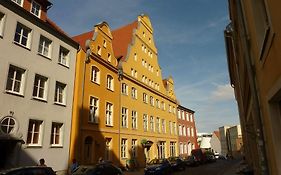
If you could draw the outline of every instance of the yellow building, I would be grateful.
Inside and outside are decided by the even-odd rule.
[[[77,55],[75,90],[71,138],[70,155],[70,159],[76,158],[80,164],[92,164],[97,162],[101,156],[104,160],[110,160],[116,163],[119,161],[118,155],[118,147],[112,145],[119,145],[119,135],[120,83],[118,79],[117,59],[114,57],[112,45],[112,37],[111,32],[107,23],[103,22],[95,26],[93,31],[74,37],[73,39],[80,43],[81,48]]]
[[[113,31],[113,42],[114,52],[117,57],[122,56],[119,65],[120,71],[122,75],[120,80],[121,88],[120,121],[120,160],[122,164],[127,164],[131,160],[135,160],[138,166],[145,166],[145,162],[155,158],[165,158],[178,155],[177,117],[176,116],[177,103],[174,91],[174,83],[172,77],[162,80],[161,69],[158,63],[158,54],[153,37],[153,29],[149,17],[145,15],[139,15],[137,20],[130,24]]]
[[[255,174],[266,174],[281,175],[281,134],[280,130],[281,126],[281,61],[281,49],[280,51],[281,39],[279,36],[281,29],[280,1],[260,0],[251,1],[235,0],[229,0],[229,12],[231,23],[226,27],[225,36],[231,85],[234,87],[236,99],[238,103],[243,141],[244,151],[246,160],[253,170]]]

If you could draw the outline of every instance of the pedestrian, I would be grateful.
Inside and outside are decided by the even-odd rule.
[[[75,158],[72,160],[72,163],[70,167],[70,174],[72,174],[78,167],[79,166],[78,163]]]
[[[44,158],[41,158],[39,161],[39,165],[37,166],[42,166],[46,167],[45,161]]]

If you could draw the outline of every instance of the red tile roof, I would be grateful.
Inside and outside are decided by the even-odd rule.
[[[93,37],[94,31],[90,31],[85,33],[72,37],[72,39],[79,43],[81,47],[85,50],[86,50],[85,45],[86,40],[91,39]]]
[[[117,57],[123,56],[123,60],[124,60],[126,56],[128,51],[128,47],[131,42],[132,42],[133,34],[133,30],[137,28],[138,24],[138,22],[136,21],[132,22],[132,23],[115,30],[112,32],[113,38],[113,45],[114,55]]]

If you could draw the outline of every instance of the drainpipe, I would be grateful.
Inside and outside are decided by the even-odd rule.
[[[118,135],[119,139],[118,137],[119,142],[118,151],[118,155],[119,157],[118,158],[121,166],[121,146],[120,148],[121,143],[120,124],[121,124],[120,121],[121,104],[121,92],[119,92],[119,112],[118,117],[119,115],[118,120],[119,120],[118,131]],[[121,60],[123,56],[121,56],[117,58],[118,64],[118,79],[120,82],[119,87],[119,89],[121,84],[122,86],[123,75],[122,60]]]
[[[254,120],[256,127],[256,133],[258,145],[259,157],[260,170],[262,175],[267,175],[269,174],[268,169],[266,153],[264,135],[262,123],[263,123],[262,119],[262,115],[260,110],[260,105],[258,96],[257,85],[256,85],[254,69],[251,63],[250,49],[250,45],[247,35],[248,37],[247,32],[246,23],[243,18],[243,12],[241,2],[241,0],[237,0],[238,20],[242,21],[241,22],[242,30],[242,47],[246,49],[245,56],[245,62],[246,64],[249,81],[251,92],[253,92],[253,106],[256,117],[257,120]]]

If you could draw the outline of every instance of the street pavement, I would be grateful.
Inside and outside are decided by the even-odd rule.
[[[177,172],[173,173],[173,175],[206,175],[204,174],[211,175],[237,175],[237,171],[238,171],[241,164],[241,160],[239,159],[233,160],[217,160],[216,162],[212,163],[205,164],[194,167],[187,167],[185,171]],[[124,175],[144,175],[144,169],[140,169],[137,171],[130,171],[124,172]]]

